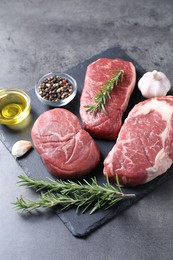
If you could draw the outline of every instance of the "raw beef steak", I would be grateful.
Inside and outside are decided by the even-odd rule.
[[[49,172],[53,174],[54,176],[65,179],[68,179],[76,177],[81,176],[91,171],[98,163],[100,159],[100,154],[95,142],[92,138],[86,131],[82,129],[78,119],[74,114],[65,109],[56,108],[45,112],[36,120],[32,129],[31,134],[32,138],[35,148],[40,155]]]
[[[127,107],[129,100],[131,94],[135,86],[136,78],[136,73],[135,68],[131,62],[124,61],[120,59],[115,59],[101,58],[90,64],[87,68],[84,85],[83,91],[81,97],[80,112],[81,118],[83,122],[84,128],[95,138],[112,140],[116,139],[122,123],[122,117],[123,113]],[[103,111],[99,112],[94,116],[90,112],[86,112],[86,106],[94,105],[94,98],[99,91],[100,93],[100,88],[115,74],[115,70],[124,70],[124,75],[123,82],[119,81],[117,87],[116,85],[111,93],[111,97],[105,106],[107,113],[106,115]]]
[[[120,183],[125,186],[133,186],[146,183],[166,172],[173,162],[173,96],[167,96],[165,97],[153,98],[142,102],[136,105],[131,111],[125,121],[121,129],[115,145],[108,155],[104,162],[104,175],[108,175],[108,177],[115,179],[115,175],[118,174]]]

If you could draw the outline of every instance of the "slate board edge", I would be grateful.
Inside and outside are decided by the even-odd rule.
[[[116,46],[113,46],[105,50],[100,51],[100,52],[90,56],[84,60],[71,67],[67,69],[64,73],[68,73],[68,71],[70,71],[76,68],[77,67],[82,66],[80,65],[88,61],[98,59],[96,58],[100,58],[100,56],[103,52],[103,54],[107,52],[107,51],[111,51],[117,49],[117,51],[119,50],[125,54],[127,58],[127,61],[132,61],[135,66],[135,67],[139,68],[142,73],[145,73],[146,71],[137,61],[129,56],[119,45],[114,45]]]
[[[103,216],[103,217],[99,222],[95,223],[89,227],[88,228],[85,232],[76,232],[74,228],[70,223],[71,222],[67,222],[65,218],[61,215],[60,214],[61,211],[55,211],[55,213],[62,222],[66,227],[72,234],[74,236],[78,238],[85,238],[94,231],[105,224],[112,219],[116,217],[122,212],[126,210],[145,197],[155,190],[161,185],[167,181],[171,178],[172,178],[172,174],[170,171],[170,173],[162,175],[155,180],[157,180],[157,184],[144,194],[141,195],[141,196],[134,199],[125,200],[127,201],[127,202],[126,206],[121,207],[121,201],[119,204],[119,208],[115,215],[111,214],[110,216],[109,211],[107,211],[107,214]],[[32,176],[32,173],[28,170],[30,169],[25,169],[25,171],[22,167],[22,164],[20,160],[16,160],[19,165],[24,173],[28,175],[28,176]],[[1,141],[10,153],[11,155],[11,152],[6,142],[2,140]],[[89,218],[89,214],[88,212],[88,216]]]
[[[60,210],[59,212],[55,212],[60,219],[61,219],[64,224],[75,237],[82,238],[84,239],[85,238],[89,235],[91,235],[91,233],[110,221],[112,219],[116,217],[121,213],[131,207],[142,199],[147,196],[158,188],[158,187],[166,182],[173,177],[173,173],[172,170],[168,173],[157,177],[154,181],[157,179],[157,183],[153,186],[151,186],[150,190],[146,190],[148,191],[139,196],[134,199],[128,199],[120,202],[116,207],[117,212],[116,212],[114,216],[111,212],[111,214],[109,214],[109,210],[107,210],[107,214],[103,216],[103,217],[99,222],[95,223],[89,227],[88,228],[85,232],[76,232],[76,231],[69,222],[66,221],[63,216],[60,215]],[[89,218],[89,214],[88,212],[88,216]],[[118,207],[118,211],[117,209]]]

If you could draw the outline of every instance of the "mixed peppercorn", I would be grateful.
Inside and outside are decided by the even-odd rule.
[[[73,87],[69,80],[56,75],[54,76],[53,76],[45,78],[39,86],[38,88],[38,92],[42,98],[43,98],[50,101],[56,102],[60,100],[64,99],[68,97],[72,94],[73,90]]]

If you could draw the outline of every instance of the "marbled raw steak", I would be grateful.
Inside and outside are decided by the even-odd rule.
[[[81,118],[85,129],[90,133],[93,137],[101,139],[115,140],[121,127],[122,123],[122,117],[123,113],[126,109],[132,92],[135,86],[136,78],[136,73],[134,65],[130,62],[119,59],[115,59],[101,58],[90,64],[87,68],[84,85],[83,91],[81,96],[80,111]],[[99,112],[94,116],[90,112],[86,112],[86,106],[91,106],[94,102],[94,98],[99,91],[100,93],[100,88],[112,77],[116,70],[123,70],[124,74],[123,81],[119,81],[118,85],[114,87],[113,91],[111,93],[111,97],[105,106],[107,113],[106,115],[103,111]]]
[[[173,161],[173,96],[162,97],[154,98],[138,103],[131,111],[125,121],[121,129],[115,145],[108,155],[104,162],[104,174],[111,178],[115,179],[117,173],[121,184],[125,186],[134,186],[146,183],[152,180],[158,176],[166,172],[170,167]]]

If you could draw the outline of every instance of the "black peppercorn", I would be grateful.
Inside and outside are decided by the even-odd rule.
[[[61,99],[64,99],[68,97],[72,94],[73,90],[73,87],[70,81],[69,80],[56,75],[53,76],[45,78],[41,84],[39,85],[38,90],[39,95],[43,98],[51,101],[56,102]]]

